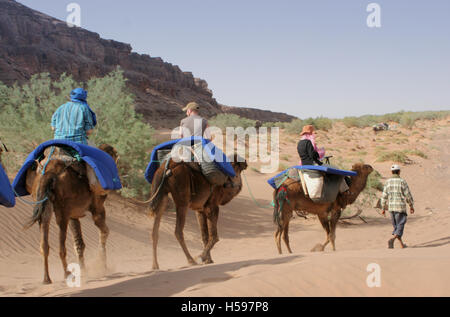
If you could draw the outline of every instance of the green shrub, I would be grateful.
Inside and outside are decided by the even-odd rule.
[[[360,127],[360,122],[358,118],[356,117],[345,117],[342,121],[346,127],[350,127],[348,128],[355,127]]]
[[[322,117],[314,118],[310,118],[303,120],[304,125],[312,125],[314,126],[316,130],[329,131],[332,127],[333,126],[333,122],[331,119],[327,118],[320,116]]]
[[[133,95],[126,89],[126,82],[122,71],[118,69],[104,77],[90,80],[85,86],[89,93],[88,102],[97,115],[98,125],[91,138],[97,145],[107,143],[115,147],[120,156],[118,167],[123,186],[122,194],[135,197],[142,197],[148,194],[150,187],[145,181],[143,174],[149,159],[149,154],[154,144],[152,127],[144,123],[141,116],[135,113]],[[40,74],[32,77],[30,81],[21,87],[17,86],[9,87],[0,84],[0,99],[3,106],[0,110],[0,133],[15,155],[24,157],[38,145],[45,141],[54,138],[50,126],[51,118],[55,110],[67,101],[71,90],[77,87],[83,87],[69,76],[63,75],[57,81],[51,81],[49,74]],[[17,166],[11,166],[15,171]]]
[[[301,133],[304,126],[308,125],[312,125],[314,126],[316,130],[328,131],[332,128],[333,124],[333,120],[323,117],[320,117],[316,118],[308,118],[304,120],[300,119],[296,119],[288,123],[284,123],[284,128],[288,133],[293,134],[299,134]]]
[[[291,134],[297,134],[301,133],[302,130],[305,124],[304,124],[303,120],[299,119],[296,119],[286,124],[285,123],[284,127],[286,131],[287,132]]]
[[[399,163],[406,163],[408,159],[408,158],[405,152],[403,151],[393,151],[391,152],[384,152],[380,154],[377,160],[377,162],[384,162],[389,161]]]
[[[416,149],[417,150],[406,150],[405,153],[411,155],[413,155],[421,157],[425,159],[428,159],[428,157],[425,153],[421,151]]]
[[[369,176],[367,182],[367,187],[365,188],[373,189],[379,191],[383,191],[384,187],[383,183],[381,181],[381,175],[378,171],[374,170]]]

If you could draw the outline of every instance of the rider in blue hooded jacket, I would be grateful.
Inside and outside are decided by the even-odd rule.
[[[89,135],[92,133],[97,123],[96,120],[96,116],[87,103],[87,91],[81,88],[77,88],[70,93],[71,101],[59,107],[53,115],[51,125],[54,132],[54,139],[63,140],[68,140],[84,144],[88,144],[87,140]]]

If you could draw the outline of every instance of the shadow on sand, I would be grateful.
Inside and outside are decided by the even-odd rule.
[[[427,248],[438,247],[450,244],[450,236],[443,238],[427,242],[420,244],[416,244],[418,245],[411,246],[411,248]]]
[[[293,255],[269,259],[263,259],[242,261],[222,264],[216,264],[204,266],[197,266],[171,271],[157,271],[145,273],[139,277],[129,280],[108,286],[85,290],[68,295],[69,296],[82,297],[101,296],[109,297],[120,296],[155,297],[167,297],[181,292],[195,285],[211,283],[223,282],[234,278],[233,272],[246,267],[261,265],[274,265],[286,263],[303,258],[299,255]],[[126,277],[126,273],[122,276],[116,274],[109,279],[114,279]]]

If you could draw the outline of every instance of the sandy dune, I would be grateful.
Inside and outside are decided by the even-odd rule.
[[[372,209],[363,211],[366,224],[357,219],[340,224],[337,231],[337,252],[313,253],[308,252],[316,243],[324,241],[325,235],[318,221],[313,216],[306,219],[296,218],[291,223],[290,238],[294,254],[278,256],[273,238],[272,209],[256,207],[245,185],[241,195],[220,211],[219,232],[221,240],[211,252],[216,265],[187,267],[185,257],[173,234],[175,217],[171,210],[164,216],[160,231],[159,258],[161,271],[151,272],[152,256],[150,234],[153,220],[146,216],[144,209],[113,196],[107,202],[107,223],[112,231],[108,243],[108,272],[102,272],[96,264],[98,232],[89,216],[82,220],[88,270],[80,289],[71,289],[66,286],[58,253],[57,230],[53,220],[51,231],[50,272],[54,285],[42,286],[43,265],[39,250],[39,231],[37,226],[25,232],[20,229],[31,214],[31,208],[20,201],[15,209],[0,208],[0,296],[300,296],[450,296],[450,175],[447,164],[450,160],[450,128],[448,124],[435,132],[428,145],[433,148],[427,160],[416,158],[416,164],[404,167],[403,175],[407,180],[415,197],[417,214],[410,217],[406,228],[405,239],[409,246],[406,250],[387,250],[387,241],[391,232],[390,220],[380,216]],[[271,189],[266,183],[267,177],[249,169],[246,173],[252,192],[260,205],[268,206],[271,199]],[[194,213],[190,213],[185,227],[185,237],[192,254],[199,255],[201,250],[200,237]],[[368,276],[367,267],[372,262],[381,266],[381,288],[369,288],[365,282]],[[389,163],[376,163],[368,161],[385,176],[389,176]],[[77,262],[72,247],[72,238],[70,232],[67,241],[69,262]]]

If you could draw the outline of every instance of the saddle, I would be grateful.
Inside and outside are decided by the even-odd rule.
[[[310,198],[313,202],[320,203],[330,203],[335,201],[339,192],[344,192],[349,189],[344,176],[332,174],[327,174],[323,172],[314,170],[299,170],[295,168],[291,168],[283,174],[275,178],[275,184],[277,188],[280,188],[286,180],[290,179],[301,184],[306,197]]]
[[[173,150],[158,150],[157,157],[161,165],[165,160],[171,159],[176,162],[182,162],[194,171],[202,173],[206,178],[210,184],[218,186],[224,186],[229,178],[228,176],[223,173],[220,169],[218,169],[214,161],[209,161],[204,158],[202,143],[191,146],[176,145]]]
[[[66,168],[70,168],[69,167],[77,173],[79,178],[87,177],[89,183],[90,189],[95,195],[103,196],[107,194],[108,190],[103,189],[99,182],[95,172],[92,167],[84,162],[79,155],[78,152],[69,147],[60,146],[62,147],[51,147],[46,149],[43,154],[44,157],[39,160],[41,162],[47,162],[47,159],[55,159],[65,162]]]

